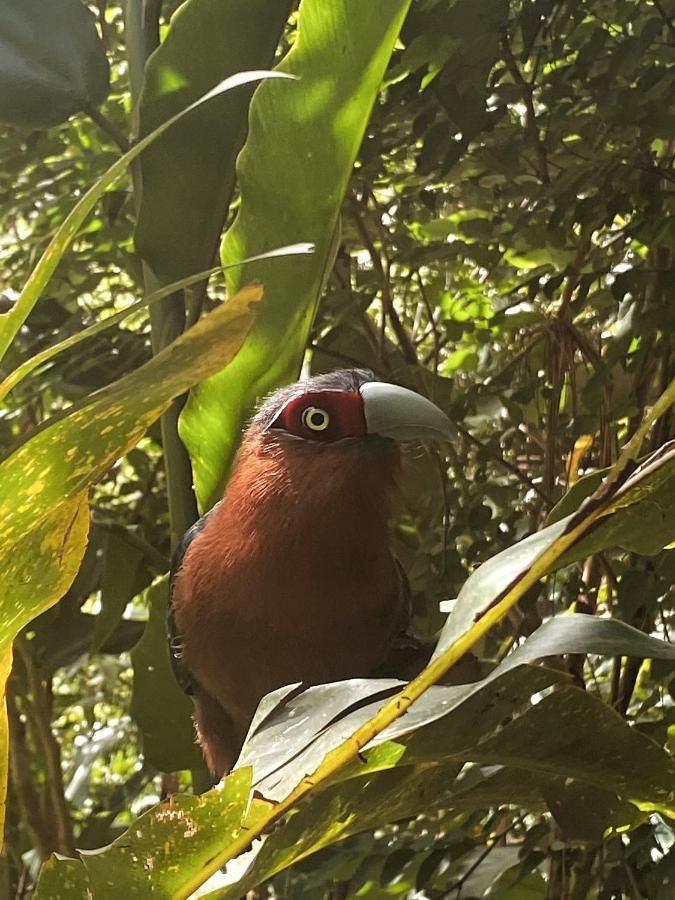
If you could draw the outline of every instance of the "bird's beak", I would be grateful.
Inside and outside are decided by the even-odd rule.
[[[449,440],[456,436],[456,430],[444,412],[428,399],[410,390],[392,384],[376,382],[368,382],[360,386],[368,434],[375,434],[401,441],[418,441]]]

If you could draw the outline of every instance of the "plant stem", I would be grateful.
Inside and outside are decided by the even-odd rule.
[[[196,498],[192,486],[192,471],[189,456],[178,434],[178,420],[187,397],[178,397],[161,417],[161,433],[165,470],[172,550],[177,547],[182,536],[198,517]],[[138,107],[144,79],[145,65],[148,57],[158,44],[158,21],[160,5],[156,1],[149,5],[136,0],[128,0],[125,25],[128,38],[128,52],[131,92],[135,110],[135,131],[138,127]],[[183,292],[176,292],[150,307],[151,336],[153,353],[157,354],[185,330],[185,306]],[[149,266],[143,263],[143,276],[146,295],[160,289],[161,285]],[[136,212],[140,208],[142,193],[141,167],[137,164],[132,171]]]

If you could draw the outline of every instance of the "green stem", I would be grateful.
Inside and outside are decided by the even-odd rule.
[[[189,456],[178,434],[179,417],[187,398],[183,396],[175,399],[161,417],[160,427],[166,480],[172,550],[177,547],[182,536],[198,517],[197,503],[192,484],[192,471]],[[134,108],[134,131],[139,129],[139,107],[147,59],[159,42],[158,25],[159,5],[155,2],[148,13],[148,4],[139,0],[128,0],[126,11],[125,32],[127,36],[131,91]],[[153,354],[156,355],[186,329],[184,293],[177,290],[150,308],[151,337]],[[140,208],[143,186],[140,166],[137,161],[132,172],[136,213]],[[146,295],[162,288],[160,283],[148,265],[143,263],[143,277]]]

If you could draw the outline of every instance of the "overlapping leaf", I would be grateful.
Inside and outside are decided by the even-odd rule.
[[[86,492],[81,492],[70,499],[51,508],[38,526],[28,531],[16,545],[4,544],[0,556],[0,572],[2,576],[3,598],[0,607],[0,693],[2,697],[0,728],[0,830],[4,824],[4,799],[6,794],[8,739],[4,697],[6,680],[11,666],[11,642],[23,626],[58,600],[68,588],[76,575],[86,547],[89,518]]]
[[[75,113],[97,105],[105,99],[109,86],[108,62],[91,14],[81,0],[51,0],[46,4],[40,0],[1,0],[0,5],[0,122],[42,127],[63,121]]]
[[[278,261],[271,270],[265,261],[247,266],[229,280],[230,291],[255,277],[266,285],[268,302],[236,363],[195,390],[182,416],[181,434],[192,456],[196,489],[203,509],[215,502],[226,478],[242,426],[256,399],[280,384],[294,379],[299,371],[307,337],[332,253],[339,212],[361,139],[410,0],[384,0],[374,5],[352,0],[305,0],[300,8],[296,43],[276,71],[296,75],[298,80],[277,90],[271,82],[257,91],[251,104],[248,140],[237,164],[242,204],[235,223],[224,239],[222,261],[231,262],[291,241],[311,241],[317,246],[315,256]]]
[[[248,108],[253,87],[222,95],[162,136],[140,159],[143,188],[135,235],[137,249],[163,283],[174,281],[212,265],[234,186],[234,163],[245,139]],[[287,1],[270,3],[265,0],[191,0],[182,4],[172,18],[165,39],[148,60],[140,103],[140,134],[147,134],[225,79],[245,70],[269,68],[292,3]]]
[[[552,560],[541,575],[609,547],[618,546],[639,552],[656,552],[671,542],[675,536],[675,442],[670,442],[648,457],[637,467],[631,465],[609,490],[601,485],[596,493],[586,499],[577,512],[568,515],[490,559],[471,575],[462,588],[444,627],[435,654],[437,658],[488,609],[496,605],[507,593],[512,585],[527,572],[536,560],[547,552]],[[593,516],[593,528],[586,531],[561,552],[556,554],[555,548],[589,518]]]
[[[251,286],[209,315],[147,364],[90,398],[86,404],[44,428],[0,464],[0,520],[3,536],[0,576],[5,587],[0,602],[0,648],[6,661],[10,643],[23,626],[58,600],[73,581],[85,548],[88,524],[87,491],[117,459],[131,448],[176,395],[181,394],[199,379],[223,366],[238,350],[252,324],[255,305],[262,295],[261,286]],[[0,736],[6,750],[6,727]]]

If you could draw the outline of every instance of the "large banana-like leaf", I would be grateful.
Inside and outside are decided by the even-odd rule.
[[[316,305],[331,258],[339,211],[368,119],[410,0],[381,0],[377,4],[348,0],[304,0],[300,8],[296,43],[276,70],[294,74],[299,79],[277,91],[271,83],[260,86],[251,103],[248,139],[237,164],[242,204],[235,223],[225,237],[222,254],[224,263],[294,241],[312,241],[316,246],[315,256],[277,262],[271,270],[265,262],[249,265],[229,279],[230,291],[254,277],[264,282],[268,301],[236,363],[194,391],[182,415],[181,434],[192,456],[196,490],[202,507],[208,507],[217,499],[226,478],[245,418],[258,398],[280,384],[297,377]]]
[[[142,191],[135,236],[137,249],[163,283],[174,281],[212,265],[234,186],[236,157],[244,142],[252,87],[220,96],[163,135],[141,158]],[[245,70],[269,68],[290,9],[288,0],[188,0],[175,12],[163,42],[148,60],[140,103],[140,134],[147,134],[228,77]]]
[[[552,560],[545,571],[551,571],[609,547],[619,546],[625,549],[646,553],[658,552],[675,538],[675,442],[669,442],[636,466],[632,463],[624,472],[622,478],[607,496],[602,487],[582,503],[577,512],[557,521],[490,559],[467,580],[454,604],[441,635],[435,655],[439,656],[482,615],[508,593],[510,586],[526,573],[536,560],[556,547],[559,542],[567,543],[564,553],[550,554]],[[590,514],[593,520],[593,528],[584,529],[577,539],[567,539]]]
[[[314,770],[331,748],[338,745],[377,712],[383,700],[401,690],[405,684],[391,679],[365,679],[307,688],[294,697],[287,687],[269,695],[261,702],[237,765],[253,766],[253,786],[270,800],[280,800],[296,786],[305,772]],[[659,658],[675,661],[675,646],[650,636],[617,620],[601,619],[581,614],[559,616],[545,623],[483,680],[465,685],[435,686],[429,689],[409,711],[377,736],[371,747],[386,741],[400,741],[446,717],[481,693],[497,706],[500,681],[516,669],[541,658],[567,653],[588,653]],[[549,670],[534,670],[524,681],[525,693],[519,702],[529,701],[529,697],[555,681],[555,674]],[[361,770],[361,765],[342,770],[337,777],[346,778]],[[510,702],[515,706],[513,687],[508,687]],[[393,761],[405,763],[410,757],[404,754]],[[498,721],[504,718],[503,709],[498,714]]]
[[[469,685],[432,687],[406,715],[377,737],[377,742],[312,796],[287,823],[258,845],[242,862],[214,881],[223,883],[214,896],[234,900],[288,865],[334,841],[394,819],[440,808],[468,808],[492,801],[544,807],[547,796],[568,802],[571,778],[603,800],[603,814],[614,828],[639,821],[638,805],[670,809],[675,801],[672,790],[675,768],[670,757],[598,699],[566,685],[560,672],[526,665],[541,656],[578,651],[651,656],[675,660],[675,647],[621,623],[577,614],[559,617],[545,624],[483,681]],[[369,718],[385,697],[405,686],[392,680],[360,680],[310,688],[292,698],[293,688],[284,688],[263,700],[235,774],[249,778],[252,765],[256,795],[243,826],[250,827],[258,816],[264,817],[330,750]],[[202,797],[203,807],[195,810],[192,798],[173,798],[170,808],[176,810],[177,826],[169,841],[182,829],[183,803],[191,818],[190,836],[201,849],[207,839],[214,854],[224,850],[218,831],[209,831],[214,809],[220,808],[221,796],[217,789]],[[82,885],[101,888],[101,872],[109,871],[122,848],[130,845],[138,858],[155,853],[153,820],[148,817],[101,855],[109,858],[109,868],[93,868],[85,854]],[[510,773],[471,791],[453,779],[465,761],[508,765]],[[140,892],[146,876],[142,866],[131,866],[124,888]],[[197,870],[185,862],[185,885],[201,883],[211,866]],[[71,869],[50,868],[48,885],[65,887]],[[552,685],[559,685],[549,701],[532,706],[531,696]],[[501,735],[505,735],[509,759],[501,760]],[[171,874],[164,872],[158,856],[160,883]],[[519,713],[509,731],[501,725]],[[528,789],[507,793],[523,783]],[[564,732],[552,724],[564,720]],[[539,729],[548,736],[545,744],[539,737]],[[355,710],[359,700],[372,701]]]
[[[108,62],[91,13],[80,0],[50,0],[49,4],[41,0],[0,0],[0,121],[27,126],[42,127],[63,121],[75,113],[97,105],[105,99],[109,85]]]

